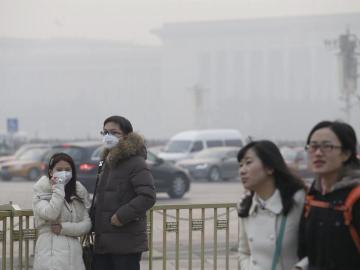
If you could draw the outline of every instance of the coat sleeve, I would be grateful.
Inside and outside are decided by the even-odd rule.
[[[63,235],[70,236],[74,236],[76,237],[81,236],[89,232],[92,226],[91,220],[89,216],[88,209],[89,209],[91,204],[89,194],[86,189],[80,182],[76,182],[76,191],[81,200],[81,217],[78,222],[65,222],[61,223],[62,227],[61,234]]]
[[[62,228],[61,233],[61,235],[72,236],[76,237],[81,236],[89,232],[92,226],[90,218],[88,212],[84,206],[84,208],[82,212],[82,217],[81,221],[77,222],[65,222],[61,223]]]
[[[39,187],[35,186],[34,189],[33,204],[33,208],[34,214],[43,219],[49,221],[56,221],[60,215],[61,211],[64,201],[65,193],[64,189],[64,185],[58,184],[53,186],[53,192],[51,196],[50,200],[42,199],[41,196],[43,192]]]
[[[244,220],[243,218],[240,218],[239,240],[239,256],[240,270],[246,270],[250,269],[250,256],[251,254],[249,245],[248,240],[247,234],[245,229]]]
[[[116,211],[116,215],[119,221],[124,224],[142,217],[146,215],[146,211],[152,207],[155,203],[156,199],[156,195],[153,178],[151,173],[143,158],[139,157],[135,167],[130,177],[130,181],[136,195],[133,199],[126,204],[122,206]]]

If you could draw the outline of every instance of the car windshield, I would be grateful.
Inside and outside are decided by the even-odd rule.
[[[184,153],[188,152],[191,144],[191,141],[183,140],[173,140],[175,141],[170,141],[168,145],[166,147],[164,152],[169,153]]]
[[[47,162],[51,159],[49,158],[56,153],[61,153],[59,152],[65,153],[72,157],[75,162],[81,161],[82,155],[82,149],[78,147],[54,147],[47,153],[44,161]]]
[[[15,158],[18,159],[26,152],[34,148],[37,148],[33,146],[33,147],[28,145],[24,145],[20,147],[14,154]],[[39,146],[39,150],[41,147],[42,146]]]
[[[47,150],[46,148],[40,148],[38,149],[29,149],[29,150],[24,152],[20,155],[18,156],[18,160],[25,160],[40,161]]]
[[[97,148],[93,153],[91,157],[91,160],[96,161],[100,161],[100,158],[102,153],[104,149],[104,148],[105,147],[101,146]]]
[[[199,158],[197,159],[206,158],[222,158],[226,156],[227,150],[219,150],[209,149],[200,152],[194,155],[194,158]]]
[[[147,160],[152,162],[156,162],[157,158],[158,159],[155,154],[152,153],[148,151],[147,154]]]

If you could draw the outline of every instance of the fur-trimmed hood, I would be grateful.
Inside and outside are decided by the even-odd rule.
[[[110,165],[111,167],[115,167],[118,163],[124,160],[128,159],[133,156],[139,155],[144,157],[146,160],[147,153],[144,140],[142,136],[134,132],[130,132],[127,136],[120,140],[118,144],[114,147],[110,149],[105,149],[102,155],[102,160],[106,160]]]
[[[354,187],[358,185],[360,185],[360,170],[358,169],[345,168],[340,175],[339,182],[335,183],[331,190],[332,191],[346,188],[350,187]],[[315,189],[320,190],[321,190],[321,185],[319,179],[316,179],[314,185]]]

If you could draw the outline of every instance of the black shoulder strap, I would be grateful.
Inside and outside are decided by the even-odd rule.
[[[99,176],[102,170],[103,164],[104,164],[104,160],[100,160],[99,162],[97,174],[95,185],[94,191],[92,199],[92,201],[90,209],[90,214],[93,210],[94,205],[95,201],[95,198],[97,190],[99,180]]]

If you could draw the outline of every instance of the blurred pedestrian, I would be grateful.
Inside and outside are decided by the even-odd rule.
[[[145,161],[146,157],[146,150],[143,138],[133,131],[130,121],[121,116],[111,116],[104,121],[102,133],[105,149],[102,156],[103,160],[95,193],[94,214],[95,246],[95,255],[93,265],[93,269],[98,270],[136,270],[140,269],[140,263],[142,252],[148,250],[146,218],[146,212],[154,205],[156,198],[155,190],[151,173]]]
[[[50,159],[48,167],[48,175],[40,178],[34,186],[33,208],[35,221],[35,225],[38,230],[39,236],[36,243],[34,262],[34,270],[47,270],[51,269],[64,270],[77,270],[85,269],[82,257],[82,247],[78,238],[79,237],[89,232],[91,228],[91,221],[88,212],[90,205],[89,195],[85,188],[80,183],[76,181],[76,172],[73,159],[65,153],[58,153],[53,155]]]
[[[239,256],[241,270],[261,269],[282,270],[287,270],[292,269],[298,260],[297,253],[297,241],[298,231],[304,200],[305,192],[303,182],[291,173],[284,160],[277,146],[270,141],[264,140],[250,142],[239,151],[238,156],[238,160],[240,164],[240,177],[243,185],[250,193],[240,203],[239,211],[240,221],[240,231]]]
[[[301,221],[299,240],[299,256],[307,263],[299,265],[298,269],[324,270],[360,270],[360,240],[359,236],[360,230],[360,163],[356,156],[357,139],[354,129],[347,123],[336,121],[322,121],[314,126],[308,135],[306,148],[309,158],[309,165],[316,177],[307,195],[304,214]],[[351,206],[343,207],[349,202],[350,194],[353,190]]]

